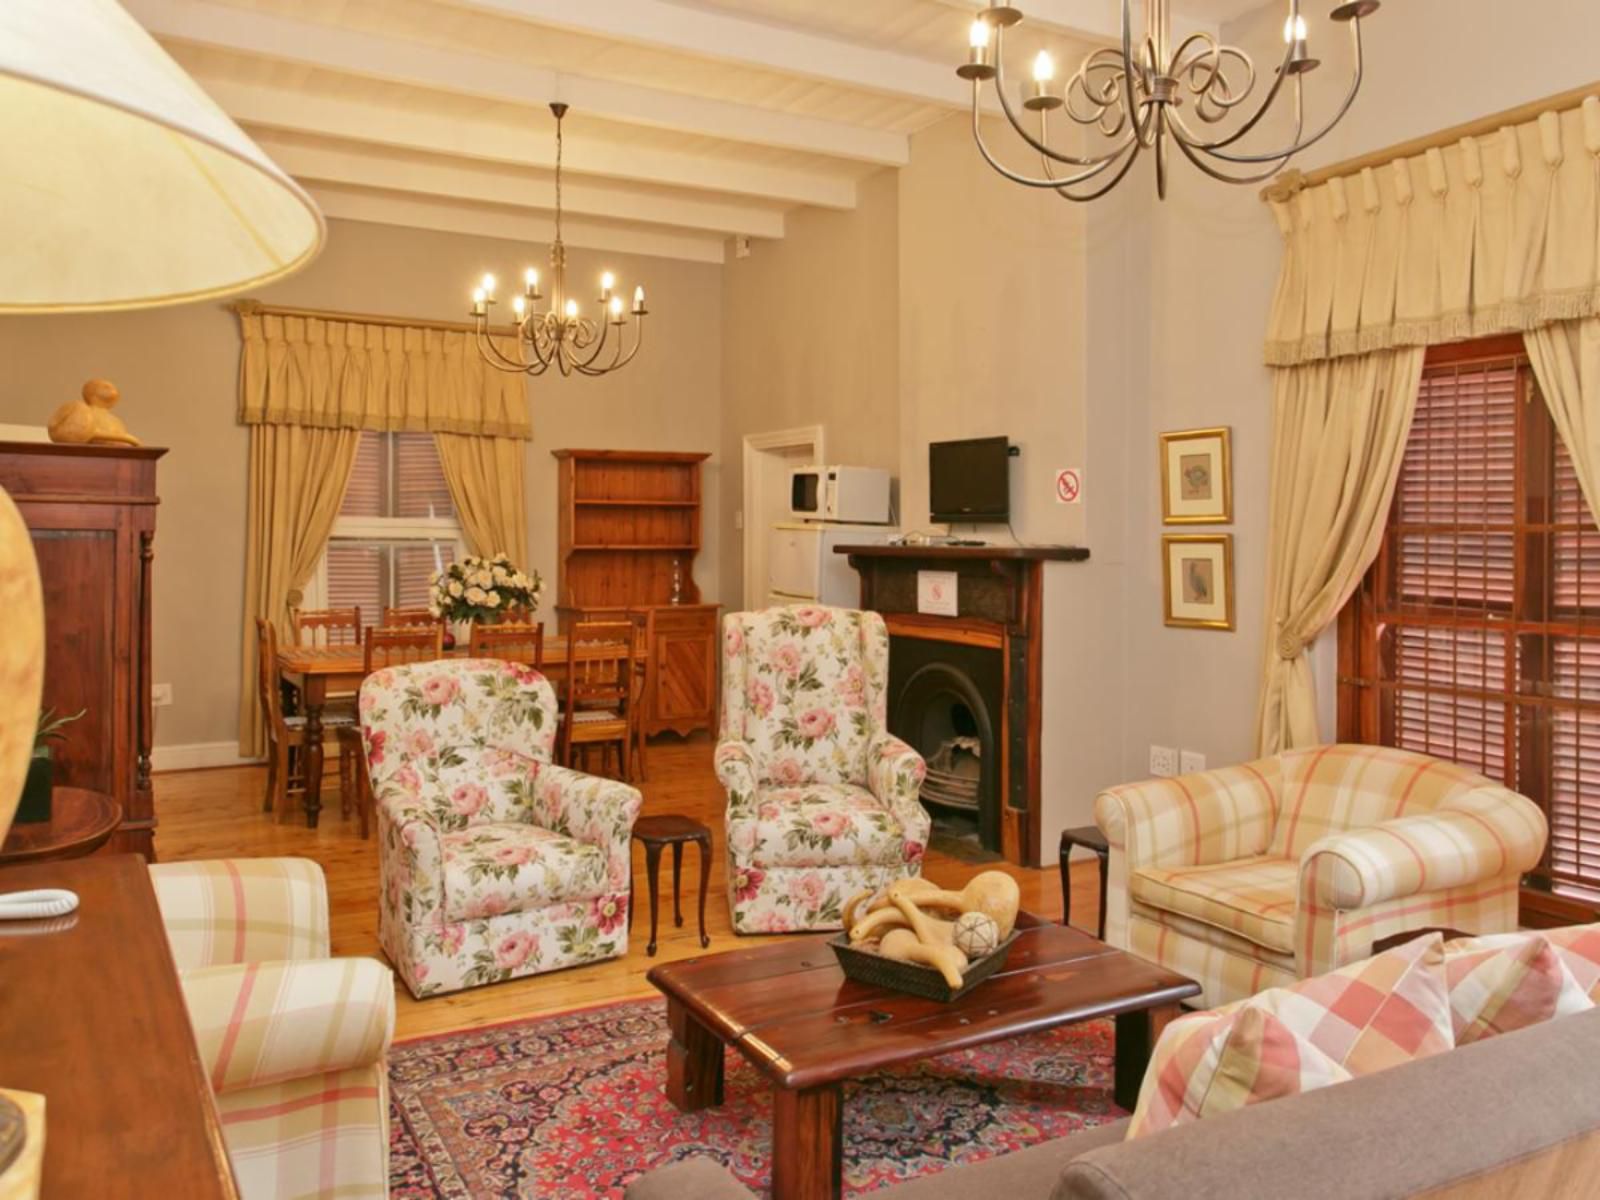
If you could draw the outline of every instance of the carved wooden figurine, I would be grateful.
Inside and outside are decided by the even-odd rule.
[[[48,430],[52,442],[68,444],[119,444],[137,446],[141,443],[110,410],[120,398],[120,392],[112,382],[102,379],[91,379],[83,385],[81,399],[67,402],[58,408],[49,421]]]

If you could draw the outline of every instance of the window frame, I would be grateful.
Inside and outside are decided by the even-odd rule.
[[[1337,618],[1338,736],[1344,741],[1394,745],[1400,714],[1384,700],[1405,688],[1397,665],[1385,662],[1386,627],[1478,630],[1504,637],[1504,677],[1497,690],[1451,686],[1437,690],[1503,704],[1503,783],[1533,798],[1553,818],[1555,794],[1555,714],[1600,710],[1600,701],[1585,700],[1576,684],[1570,696],[1557,695],[1552,688],[1555,647],[1559,638],[1600,644],[1600,615],[1590,606],[1565,615],[1554,611],[1558,535],[1575,527],[1560,522],[1556,506],[1559,437],[1519,334],[1430,347],[1423,370],[1515,361],[1517,367],[1512,498],[1511,604],[1504,612],[1491,603],[1465,606],[1409,603],[1399,596],[1394,575],[1401,566],[1395,543],[1405,534],[1427,536],[1427,528],[1401,524],[1399,487],[1386,517],[1381,550]],[[1600,878],[1556,876],[1553,836],[1523,889],[1525,920],[1568,921],[1600,901]],[[1472,523],[1459,521],[1447,527],[1458,533],[1471,530]],[[1485,533],[1506,528],[1486,521],[1481,527]]]

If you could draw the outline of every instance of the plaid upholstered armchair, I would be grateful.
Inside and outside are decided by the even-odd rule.
[[[388,1195],[388,1094],[386,1057],[394,1025],[394,985],[391,970],[373,958],[330,958],[327,892],[322,870],[314,861],[287,858],[225,860],[152,865],[150,873],[202,1060],[212,1084],[231,1163],[245,1200],[285,1200],[312,1196],[383,1197]]]
[[[379,937],[385,953],[417,998],[625,955],[633,827],[643,799],[631,786],[554,765],[550,758],[558,723],[554,692],[541,673],[522,664],[486,659],[462,659],[410,664],[375,672],[361,686],[359,709],[377,814],[380,870]]]
[[[1517,929],[1520,876],[1539,861],[1548,834],[1544,815],[1532,801],[1460,766],[1412,752],[1366,745],[1328,745],[1192,775],[1116,787],[1096,798],[1095,817],[1110,846],[1106,940],[1200,981],[1206,1006],[1217,1006],[1370,956],[1374,942],[1408,930],[1438,927],[1487,934]]]
[[[919,873],[932,822],[918,798],[926,767],[920,755],[885,729],[888,640],[884,619],[875,613],[816,606],[799,606],[728,615],[724,621],[722,726],[714,764],[727,792],[728,888],[735,933],[840,928],[842,903],[853,894]]]

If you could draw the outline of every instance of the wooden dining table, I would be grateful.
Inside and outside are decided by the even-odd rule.
[[[320,814],[325,731],[323,715],[329,694],[356,693],[365,675],[363,648],[355,643],[316,646],[285,646],[276,655],[279,674],[299,685],[305,722],[302,743],[305,768],[305,812],[308,829],[317,827]],[[565,671],[568,652],[566,636],[558,635],[543,640],[545,659],[541,671],[558,690]],[[604,657],[614,653],[602,644],[580,642],[575,655],[581,660],[591,655]],[[641,641],[634,654],[635,672],[642,676],[647,668],[648,648]],[[446,652],[447,657],[468,657],[467,649],[459,647]]]

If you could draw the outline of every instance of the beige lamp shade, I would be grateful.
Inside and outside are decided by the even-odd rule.
[[[5,635],[0,636],[0,843],[9,829],[22,791],[31,756],[42,694],[44,651],[44,620],[41,584],[31,536],[21,515],[8,494],[0,488],[0,613]]]
[[[8,242],[0,261],[0,313],[88,311],[172,304],[225,294],[273,281],[311,262],[326,234],[323,219],[310,197],[270,160],[114,0],[3,0],[0,4],[0,224]]]

